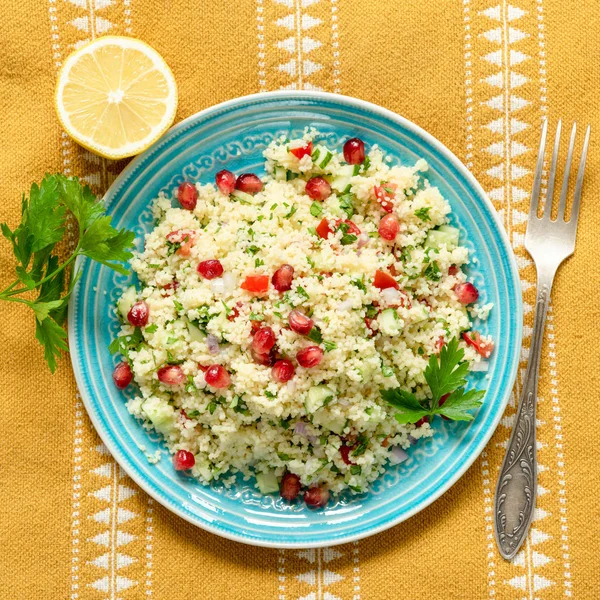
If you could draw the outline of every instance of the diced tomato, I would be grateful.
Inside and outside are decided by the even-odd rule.
[[[297,157],[299,160],[308,155],[312,154],[313,147],[312,142],[308,142],[305,146],[298,147],[296,148],[290,149],[290,153]]]
[[[494,341],[489,341],[483,340],[480,335],[478,331],[472,331],[470,332],[463,332],[462,336],[466,343],[475,348],[475,349],[480,355],[486,359],[490,357],[494,349]]]
[[[442,336],[440,336],[437,341],[436,344],[436,354],[439,354],[441,351],[445,343],[444,337]]]
[[[364,321],[366,326],[369,331],[369,336],[372,337],[377,334],[377,330],[373,327],[373,322],[377,321],[376,320],[375,318],[371,318],[364,316]]]
[[[316,234],[323,239],[327,239],[329,235],[333,233],[333,230],[330,228],[328,220],[325,218],[323,218],[316,228]]]
[[[350,453],[352,450],[351,446],[346,445],[342,445],[340,448],[340,454],[342,459],[345,464],[350,465],[357,464],[351,460],[350,457]]]
[[[243,282],[240,287],[245,290],[252,293],[266,293],[269,288],[269,275],[248,275]]]
[[[448,274],[453,276],[457,275],[459,271],[459,267],[456,265],[451,265],[448,270]]]
[[[374,192],[375,196],[381,207],[385,212],[390,213],[393,211],[394,205],[393,201],[395,198],[395,191],[397,187],[396,184],[384,183],[380,186],[374,186]]]
[[[395,279],[390,275],[381,270],[377,270],[375,274],[373,285],[381,290],[386,289],[391,287],[399,290],[399,286]]]
[[[390,436],[386,436],[383,440],[381,444],[382,447],[387,448],[389,445],[389,440]]]
[[[428,416],[424,416],[416,422],[415,423],[416,428],[421,427],[421,426],[429,421],[429,417]]]
[[[229,316],[228,314],[227,318],[229,321],[233,321],[240,315],[238,307],[240,307],[242,303],[237,303],[230,311]]]
[[[338,229],[343,220],[340,219],[335,219],[334,224],[334,229],[333,231],[329,225],[329,221],[324,217],[316,228],[317,235],[323,239],[327,239],[328,236]],[[348,229],[347,233],[358,236],[361,232],[357,225],[350,220],[347,219],[343,221],[347,226],[348,224]]]

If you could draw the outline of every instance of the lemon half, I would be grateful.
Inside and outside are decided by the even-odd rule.
[[[106,36],[99,38],[80,48],[69,56],[62,67],[58,77],[55,100],[58,117],[62,125],[69,135],[80,144],[95,153],[109,159],[119,159],[140,153],[160,137],[172,125],[177,107],[177,90],[172,72],[162,57],[152,48],[138,39],[118,36]]]

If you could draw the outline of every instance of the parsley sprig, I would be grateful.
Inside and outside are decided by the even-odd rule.
[[[77,179],[57,174],[45,176],[40,185],[32,184],[28,199],[23,195],[21,207],[21,223],[13,230],[5,223],[1,224],[2,234],[11,243],[17,263],[15,281],[0,293],[0,300],[23,303],[33,310],[36,320],[36,337],[44,349],[44,356],[52,373],[56,370],[57,362],[63,351],[68,351],[66,340],[67,335],[63,325],[66,318],[68,301],[81,272],[75,269],[75,261],[78,256],[86,256],[123,274],[127,274],[127,269],[120,263],[128,260],[133,255],[127,250],[133,246],[134,233],[126,230],[116,230],[111,225],[111,217],[105,215],[105,208],[87,186],[82,186]],[[75,247],[65,259],[62,252],[58,252],[56,246],[64,239],[69,212],[78,225],[78,239]]]
[[[464,350],[458,346],[458,340],[454,337],[441,351],[439,357],[432,355],[424,373],[431,392],[431,397],[423,402],[419,401],[412,393],[399,388],[385,390],[381,390],[382,398],[398,410],[394,416],[400,424],[415,423],[424,417],[431,418],[436,415],[442,415],[452,420],[470,421],[474,418],[471,411],[481,406],[485,390],[471,390],[465,391],[466,380],[469,364],[464,360]]]

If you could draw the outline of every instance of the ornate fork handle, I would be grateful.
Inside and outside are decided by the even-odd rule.
[[[494,521],[496,537],[502,556],[507,559],[513,558],[523,542],[532,519],[536,501],[537,473],[536,450],[536,408],[539,367],[545,323],[553,277],[553,273],[550,277],[538,277],[537,298],[532,339],[530,350],[528,366],[524,380],[515,423],[500,472],[495,497],[495,516]]]

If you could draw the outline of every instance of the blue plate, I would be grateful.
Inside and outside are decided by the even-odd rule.
[[[169,457],[151,465],[146,457],[163,447],[159,436],[148,433],[126,410],[124,394],[115,388],[110,375],[117,359],[106,350],[119,328],[113,309],[115,301],[131,280],[93,262],[82,260],[83,274],[69,306],[69,332],[72,361],[79,389],[94,426],[116,460],[136,483],[163,505],[190,522],[216,534],[250,544],[277,547],[316,547],[348,542],[385,530],[422,510],[452,486],[480,454],[503,414],[517,370],[522,331],[522,302],[516,264],[507,239],[490,202],[476,180],[448,149],[416,125],[378,106],[347,97],[315,92],[278,92],[244,97],[209,108],[178,124],[123,171],[105,197],[115,226],[135,230],[139,248],[144,234],[153,228],[149,205],[161,190],[169,192],[183,180],[213,181],[215,173],[225,167],[235,172],[262,170],[262,150],[282,133],[292,138],[307,126],[314,126],[325,135],[328,145],[339,146],[346,138],[358,136],[369,144],[377,143],[400,162],[412,165],[421,156],[430,164],[429,179],[452,204],[452,223],[461,229],[461,241],[477,260],[469,271],[482,295],[481,301],[495,303],[489,321],[476,327],[497,341],[488,373],[471,373],[471,383],[488,389],[484,404],[471,424],[435,420],[436,436],[409,449],[409,459],[399,466],[393,466],[362,495],[341,497],[320,512],[307,509],[302,502],[289,506],[275,496],[260,496],[251,483],[242,481],[228,490],[218,483],[207,486],[174,471]]]

